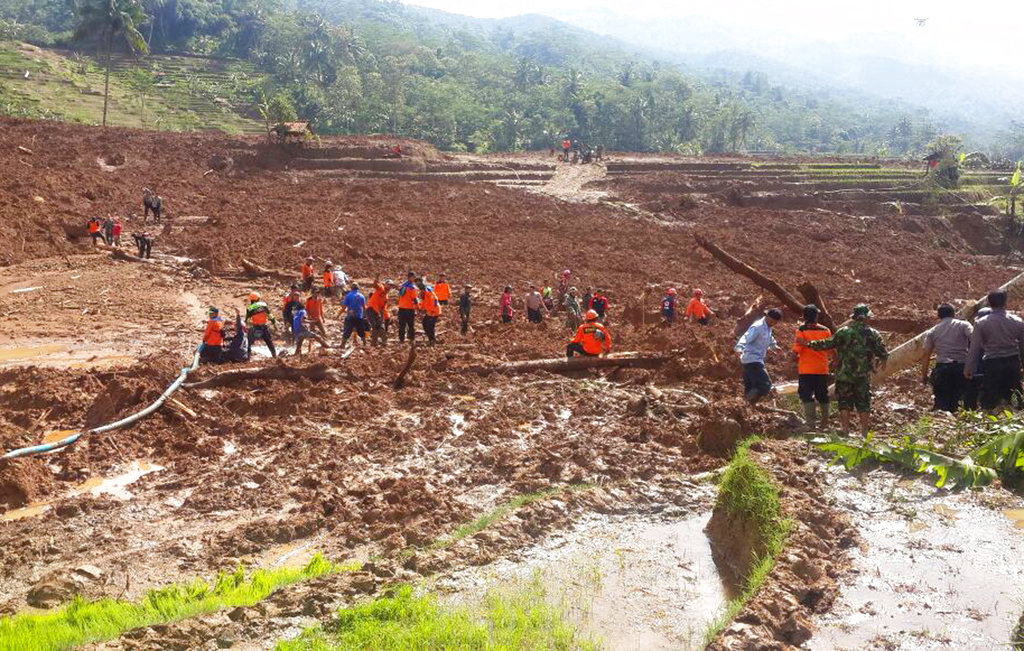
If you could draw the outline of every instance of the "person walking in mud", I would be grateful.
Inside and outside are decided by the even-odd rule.
[[[868,326],[867,322],[872,315],[868,304],[857,304],[851,314],[852,323],[840,328],[829,338],[804,343],[807,347],[817,351],[836,350],[837,366],[835,389],[840,415],[840,427],[845,432],[849,433],[853,411],[857,411],[862,435],[867,435],[871,425],[871,401],[870,382],[872,372],[883,366],[888,357],[888,352],[878,331]]]
[[[114,240],[114,219],[109,215],[103,222],[103,234],[105,242],[109,246],[113,246]]]
[[[537,289],[537,285],[530,285],[529,290],[524,297],[524,302],[527,313],[528,322],[540,324],[543,320],[542,310],[546,310],[541,293]]]
[[[415,338],[415,321],[418,305],[418,292],[415,272],[409,271],[407,275],[407,280],[398,288],[398,335],[400,343],[404,343],[407,336],[411,344]]]
[[[309,291],[313,286],[315,281],[314,258],[313,256],[308,256],[300,267],[301,287],[303,291]]]
[[[89,219],[87,225],[89,234],[91,238],[94,248],[97,243],[103,241],[102,224],[98,217],[94,216]]]
[[[924,352],[921,368],[921,376],[923,384],[932,386],[934,399],[933,409],[955,413],[959,410],[968,381],[964,373],[972,335],[974,329],[971,323],[955,318],[955,310],[951,304],[943,304],[938,307],[937,314],[939,322],[926,333],[924,343]],[[929,373],[932,355],[937,359],[934,368]]]
[[[782,312],[776,308],[771,308],[766,311],[764,316],[753,323],[740,338],[735,347],[735,351],[739,354],[740,362],[743,368],[744,398],[751,405],[756,404],[772,392],[772,381],[765,366],[767,353],[780,350],[773,333],[772,328],[782,320]]]
[[[963,399],[963,403],[964,409],[973,411],[978,409],[982,396],[984,378],[983,367],[979,364],[972,366],[968,350],[968,360],[965,364],[965,378],[968,378],[965,387]],[[991,308],[986,306],[979,309],[976,313],[974,319],[974,325],[992,312]]]
[[[276,352],[270,330],[270,326],[275,320],[268,307],[258,292],[250,292],[249,297],[249,304],[246,309],[246,322],[249,327],[248,338],[247,355],[251,357],[252,342],[259,337],[265,343],[270,352],[271,356],[276,358]]]
[[[571,269],[565,269],[561,274],[557,286],[557,299],[556,306],[560,307],[564,305],[566,295],[571,284]]]
[[[812,350],[805,343],[829,338],[832,330],[818,323],[820,310],[816,305],[810,304],[804,307],[803,313],[804,323],[800,325],[796,332],[792,349],[798,368],[798,395],[803,406],[805,425],[809,431],[818,425],[822,431],[827,431],[829,423],[829,352]],[[815,413],[820,410],[820,414]]]
[[[993,413],[1001,404],[1012,405],[1020,399],[1022,375],[1021,362],[1024,357],[1024,321],[1006,311],[1007,293],[1004,289],[989,292],[988,301],[992,313],[976,321],[971,340],[964,377],[971,379],[973,370],[980,367],[983,372],[982,394],[980,404],[983,410]]]
[[[472,307],[471,286],[468,284],[464,286],[463,291],[459,297],[459,315],[461,324],[460,329],[461,334],[464,338],[468,333]]]
[[[282,313],[286,331],[286,337],[289,342],[294,341],[295,332],[293,328],[295,310],[299,308],[304,308],[304,303],[297,283],[293,283],[288,292],[283,298]]]
[[[676,315],[677,291],[674,287],[668,289],[661,301],[661,314],[664,326],[670,326],[674,323]]]
[[[139,258],[149,259],[151,256],[152,244],[153,240],[151,234],[147,232],[141,233],[133,233],[133,238],[137,246]]]
[[[431,285],[426,284],[425,279],[421,277],[418,281],[418,286],[420,290],[419,303],[419,307],[423,314],[422,319],[422,323],[424,331],[430,345],[436,344],[436,325],[442,313],[442,309],[434,289]]]
[[[500,318],[502,323],[512,323],[514,312],[512,304],[512,286],[505,286],[502,294],[500,298]]]
[[[311,330],[307,310],[301,304],[294,309],[291,317],[292,319],[290,326],[295,344],[295,355],[301,357],[303,353],[303,344],[308,340],[314,340],[320,344],[322,348],[331,348],[325,337]]]
[[[354,331],[364,346],[366,342],[365,315],[366,298],[360,290],[358,283],[353,282],[350,287],[342,302],[342,307],[345,312],[341,348],[344,349],[350,337]]]
[[[310,330],[325,338],[327,334],[324,321],[324,304],[320,289],[316,287],[312,287],[309,298],[305,302],[305,307],[307,323]]]
[[[574,331],[578,328],[582,321],[582,312],[580,303],[577,297],[577,289],[574,287],[570,287],[567,292],[563,302],[563,305],[566,312],[566,326],[570,331]]]
[[[200,363],[211,363],[218,364],[223,361],[223,319],[220,317],[219,308],[212,306],[208,307],[208,319],[203,333],[202,344],[200,348]]]
[[[371,340],[371,346],[387,346],[387,326],[390,319],[388,309],[388,293],[394,286],[394,282],[388,278],[381,284],[378,277],[374,279],[373,289],[366,303],[366,316],[370,326]]]
[[[119,218],[115,218],[114,220],[112,232],[113,240],[113,245],[119,248],[121,247],[121,241],[122,223]]]
[[[594,310],[598,315],[599,320],[606,325],[608,325],[609,319],[609,302],[602,289],[598,288],[594,292],[587,305],[588,309]]]
[[[434,292],[440,305],[443,307],[448,305],[451,295],[451,287],[447,280],[445,273],[440,273],[438,277],[438,282],[433,286]]]

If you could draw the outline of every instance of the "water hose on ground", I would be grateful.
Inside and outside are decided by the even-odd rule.
[[[160,408],[169,397],[180,388],[189,374],[199,367],[201,345],[195,352],[191,365],[182,368],[177,378],[172,382],[158,399],[140,411],[115,422],[90,429],[79,431],[63,439],[35,446],[16,449],[4,454],[0,459],[9,459],[46,453],[72,445],[87,434],[98,434],[117,429],[134,423],[148,416]]]

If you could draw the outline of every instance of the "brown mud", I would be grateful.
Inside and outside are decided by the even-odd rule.
[[[422,346],[403,390],[391,388],[408,355],[405,347],[317,351],[303,358],[255,359],[250,367],[327,365],[331,380],[246,380],[215,388],[180,390],[169,405],[131,428],[87,437],[66,451],[0,466],[0,510],[47,505],[37,515],[0,523],[0,612],[20,612],[42,580],[65,587],[82,564],[100,567],[106,579],[89,583],[90,594],[137,597],[151,587],[245,563],[266,564],[283,548],[320,549],[332,559],[376,558],[364,574],[333,577],[282,592],[265,606],[131,634],[118,643],[140,649],[222,631],[265,645],[289,627],[326,617],[336,604],[395,580],[413,580],[507,557],[591,512],[656,511],[683,500],[690,476],[722,467],[738,439],[750,434],[785,436],[798,425],[781,399],[754,410],[743,404],[732,327],[759,295],[750,282],[722,268],[692,240],[697,231],[795,290],[803,280],[815,283],[837,316],[866,299],[891,328],[885,339],[893,345],[911,336],[907,323],[927,323],[937,302],[968,301],[1019,273],[1008,259],[981,256],[945,222],[923,218],[915,229],[890,216],[852,216],[826,210],[764,210],[691,195],[691,205],[675,205],[634,175],[604,176],[604,169],[559,167],[543,187],[514,188],[444,176],[421,180],[297,170],[289,164],[303,152],[269,149],[258,138],[154,133],[3,119],[0,143],[0,234],[9,244],[0,256],[0,308],[7,326],[0,338],[0,446],[5,450],[44,441],[50,432],[93,426],[131,414],[156,398],[189,360],[198,342],[207,305],[219,305],[229,318],[252,288],[279,307],[285,283],[243,278],[242,257],[270,269],[297,270],[305,254],[333,259],[355,278],[402,277],[410,269],[474,286],[473,328],[463,340],[449,309],[439,325],[440,346]],[[756,452],[780,469],[787,511],[800,523],[769,584],[750,604],[732,637],[781,643],[801,637],[806,618],[831,604],[847,529],[821,505],[817,480],[799,445],[767,444]],[[559,313],[537,326],[523,321],[521,297],[529,283],[550,283],[567,267],[576,286],[604,288],[611,301],[610,324],[615,350],[671,355],[663,367],[516,376],[473,372],[502,362],[561,357],[569,334]],[[124,231],[153,231],[162,268],[113,259],[88,243],[84,223],[90,214],[138,214],[144,185],[163,194],[168,217],[158,225],[128,218]],[[917,379],[903,374],[876,389],[880,427],[912,421],[930,401]],[[478,534],[439,549],[430,546],[460,525],[519,495],[578,484],[597,487],[534,502]],[[448,158],[425,146],[403,142],[403,151],[428,169],[554,166],[543,154]],[[664,328],[656,315],[661,293],[672,285],[684,297],[700,286],[719,317],[706,327],[684,322]],[[391,139],[325,139],[311,159],[380,158]],[[139,461],[162,467],[124,486],[129,496],[75,491],[84,481],[118,477]],[[517,321],[509,327],[498,322],[498,296],[506,283],[515,287]],[[776,380],[796,378],[789,355],[778,355],[768,365]],[[327,308],[329,338],[339,342],[339,310]],[[782,348],[791,346],[794,323],[776,329]],[[220,370],[203,367],[194,378],[202,381]],[[943,255],[951,270],[941,270],[931,255]]]

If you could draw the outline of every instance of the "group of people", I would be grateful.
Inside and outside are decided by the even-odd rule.
[[[559,157],[559,161],[573,163],[588,163],[603,161],[605,149],[602,143],[593,148],[579,141],[567,137],[561,143],[561,148],[562,152]]]
[[[93,245],[100,243],[119,248],[121,244],[121,235],[123,226],[119,218],[108,215],[105,219],[95,216],[88,219],[87,226]],[[152,213],[155,220],[160,220],[163,201],[161,197],[148,188],[143,188],[143,210],[142,223],[148,222],[148,217]],[[152,253],[153,236],[150,232],[141,231],[131,233],[138,251],[138,257],[149,259]]]
[[[952,304],[941,304],[937,310],[938,322],[923,335],[924,354],[920,368],[921,381],[933,389],[933,409],[952,412],[962,409],[992,411],[1004,405],[1024,406],[1024,389],[1022,385],[1022,360],[1024,356],[1024,320],[1007,312],[1007,293],[1001,289],[988,293],[988,306],[977,311],[974,323],[957,317]],[[802,324],[796,330],[792,352],[797,362],[798,392],[807,428],[829,428],[830,406],[829,387],[831,361],[835,357],[835,395],[840,415],[840,430],[849,431],[853,413],[858,414],[860,430],[865,434],[871,426],[871,374],[885,364],[889,354],[880,333],[868,325],[872,312],[867,304],[859,304],[852,310],[849,323],[833,332],[818,321],[820,311],[816,305],[805,305]],[[744,396],[749,403],[755,404],[772,392],[772,381],[765,366],[766,355],[780,350],[772,329],[784,318],[780,310],[772,308],[748,327],[735,346],[743,368]]]

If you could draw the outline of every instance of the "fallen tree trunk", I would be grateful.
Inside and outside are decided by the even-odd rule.
[[[597,357],[585,357],[531,360],[508,362],[491,366],[471,367],[470,371],[485,375],[492,373],[523,373],[543,371],[556,373],[595,368],[656,368],[664,364],[669,360],[669,356],[659,355],[642,355],[635,353],[630,353],[619,356]]]
[[[323,364],[317,364],[307,367],[300,368],[280,365],[256,369],[240,369],[221,372],[205,380],[183,385],[187,388],[194,389],[209,388],[223,386],[249,380],[275,380],[296,381],[302,379],[309,379],[315,381],[329,380],[334,381],[338,379],[337,371]]]
[[[405,379],[411,368],[416,358],[416,344],[414,338],[410,343],[410,351],[406,363],[394,380],[392,385],[395,390],[399,390],[403,388],[405,383]]]
[[[834,332],[836,329],[836,325],[831,315],[828,311],[820,294],[817,288],[809,282],[804,282],[797,288],[804,300],[806,304],[813,304],[819,308],[818,323],[827,327]]]
[[[265,268],[245,258],[241,258],[241,263],[247,276],[252,277],[270,277],[280,281],[290,283],[299,281],[296,275],[280,271]]]
[[[782,303],[785,308],[798,315],[802,314],[804,305],[797,298],[787,291],[776,281],[764,275],[757,270],[734,257],[713,243],[699,235],[695,234],[694,237],[698,245],[705,249],[716,259],[730,269],[748,278],[760,287],[771,293]]]

